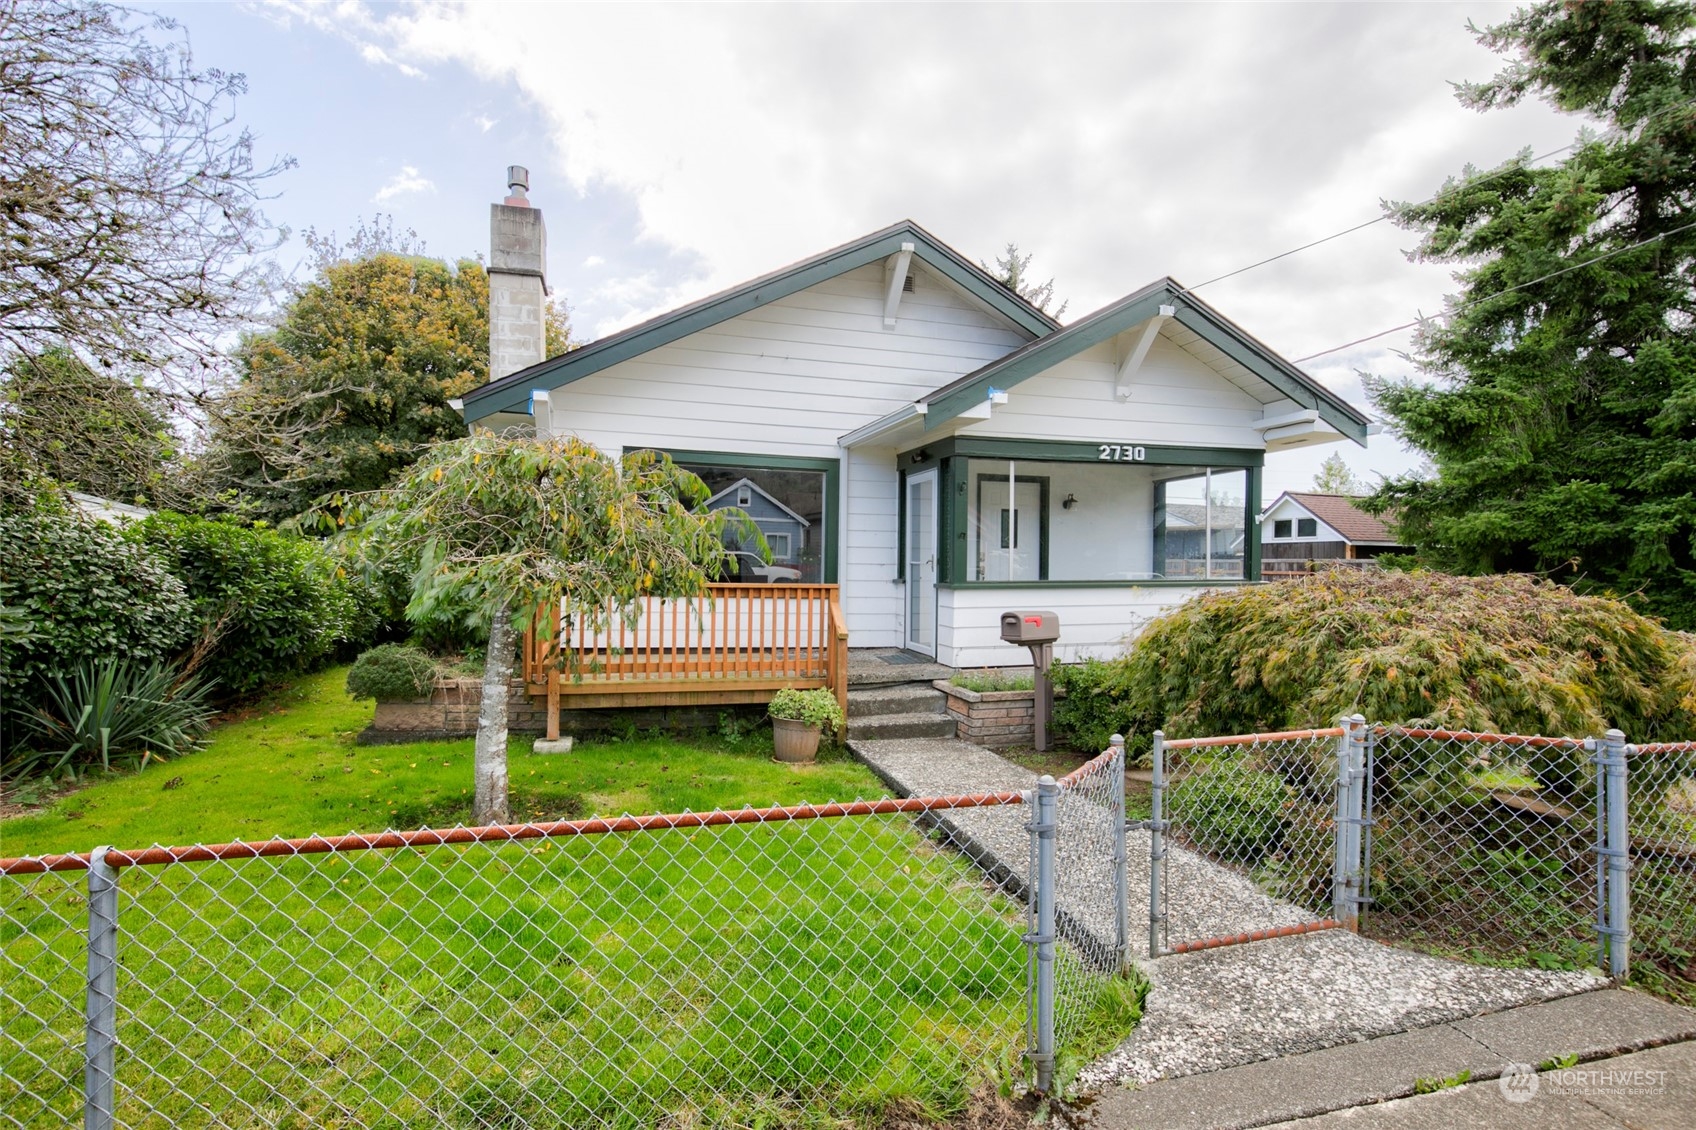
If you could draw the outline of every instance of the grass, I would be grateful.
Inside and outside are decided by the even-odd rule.
[[[951,681],[955,686],[977,693],[987,693],[1007,691],[1031,691],[1034,687],[1034,676],[1029,674],[1017,675],[990,668],[986,668],[978,671],[962,672],[952,677]]]
[[[139,1126],[204,1122],[217,1110],[236,1121],[270,1125],[411,1126],[835,1125],[950,1116],[1015,1063],[1022,1038],[1025,955],[1020,912],[956,854],[934,848],[906,818],[876,817],[531,842],[130,869],[121,875],[120,1118]],[[217,729],[204,753],[94,785],[36,814],[0,823],[5,855],[386,827],[457,818],[470,783],[470,741],[361,748],[352,741],[372,708],[348,701],[329,671]],[[517,742],[510,753],[516,806],[541,815],[696,810],[882,794],[882,787],[857,763],[779,766],[758,741],[730,727],[724,737],[691,742],[647,737],[581,744],[571,755],[535,756]],[[1,883],[0,1104],[26,1125],[73,1118],[79,1093],[85,879],[76,872]],[[1092,1047],[1136,1019],[1125,994],[1102,993],[1086,1030]]]

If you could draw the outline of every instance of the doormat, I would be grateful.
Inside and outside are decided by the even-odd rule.
[[[882,658],[886,664],[899,665],[928,665],[935,661],[927,657],[910,653],[904,651],[885,654]]]

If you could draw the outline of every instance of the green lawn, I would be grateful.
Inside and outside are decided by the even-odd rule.
[[[468,740],[385,746],[357,746],[353,738],[371,719],[373,704],[351,700],[343,691],[345,668],[311,676],[212,732],[208,748],[188,757],[101,782],[61,800],[40,814],[0,821],[0,856],[87,850],[102,844],[122,847],[300,836],[401,827],[445,826],[468,820],[473,742]],[[884,795],[886,790],[865,768],[848,760],[795,768],[771,762],[768,747],[746,738],[736,751],[720,741],[682,743],[662,738],[586,743],[569,755],[533,755],[527,738],[514,738],[509,749],[514,819],[606,814],[668,812]]]
[[[894,1113],[945,1116],[962,1108],[971,1090],[1012,1072],[1023,1037],[1022,913],[953,853],[934,849],[907,818],[881,817],[170,867],[126,869],[121,878],[120,1120],[136,1125],[376,1126],[823,1125],[878,1122]],[[455,822],[470,783],[470,741],[360,748],[351,740],[371,711],[341,694],[341,671],[307,679],[248,718],[219,727],[205,752],[84,790],[40,814],[0,823],[5,855],[215,840]],[[845,760],[796,769],[720,741],[637,740],[586,744],[570,755],[535,756],[515,741],[511,757],[517,811],[537,815],[669,811],[881,795],[884,790],[863,767]],[[69,873],[0,884],[0,1107],[26,1124],[56,1125],[74,1117],[81,1085],[82,875]],[[1135,1017],[1123,991],[1102,994],[1101,1015],[1122,1031]]]

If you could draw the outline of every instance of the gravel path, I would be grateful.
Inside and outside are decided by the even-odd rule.
[[[1147,961],[1148,834],[1134,831],[1127,836],[1132,949],[1152,983],[1144,1019],[1129,1041],[1084,1071],[1079,1081],[1088,1088],[1121,1082],[1139,1084],[1311,1051],[1605,987],[1607,982],[1591,974],[1489,968],[1425,956],[1335,930]],[[1263,894],[1251,881],[1190,852],[1172,848],[1167,861],[1172,897],[1171,940],[1194,939],[1312,921],[1317,916]],[[901,796],[940,795],[1034,787],[1035,775],[978,746],[948,738],[849,742],[851,750]],[[954,812],[942,822],[959,848],[1015,891],[1023,891],[1029,846],[1024,806]],[[1074,942],[1100,947],[1113,936],[1112,911],[1095,896],[1106,887],[1105,862],[1061,851],[1061,923]]]

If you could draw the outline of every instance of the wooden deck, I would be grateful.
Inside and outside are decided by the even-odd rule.
[[[616,622],[607,632],[592,633],[555,609],[550,623],[526,634],[523,651],[523,677],[529,693],[548,700],[548,737],[558,738],[560,709],[763,703],[784,687],[832,689],[845,713],[848,681],[847,636],[836,584],[722,584],[710,586],[708,597],[692,600],[645,598],[633,623]]]

